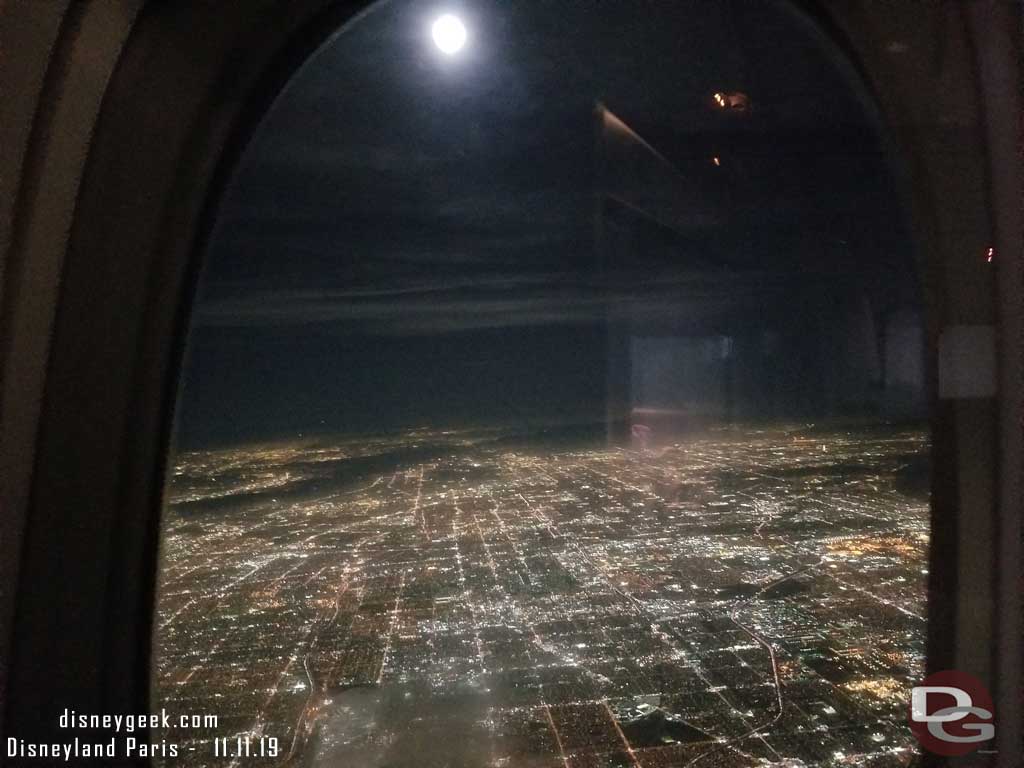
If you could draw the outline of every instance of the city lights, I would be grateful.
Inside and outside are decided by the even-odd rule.
[[[460,432],[415,433],[182,454],[173,476],[158,611],[158,701],[172,713],[215,710],[245,733],[278,739],[296,761],[366,764],[367,744],[377,745],[373,764],[419,765],[424,754],[403,758],[407,738],[447,760],[454,743],[466,764],[577,763],[573,756],[635,754],[643,765],[675,765],[708,754],[708,764],[766,749],[781,763],[839,754],[858,765],[908,747],[911,736],[893,724],[904,720],[906,690],[923,668],[928,502],[896,491],[899,468],[928,449],[923,432],[866,435],[762,431],[633,449],[597,445],[570,447],[522,446]],[[387,462],[421,440],[438,447],[433,456]],[[183,743],[179,764],[190,767],[193,753]],[[372,469],[337,475],[347,463]]]

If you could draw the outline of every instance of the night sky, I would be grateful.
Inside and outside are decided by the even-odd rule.
[[[179,412],[179,443],[184,446],[320,433],[342,433],[430,426],[524,425],[590,419],[604,407],[607,298],[648,308],[644,335],[732,336],[754,322],[780,332],[814,321],[814,297],[856,286],[883,312],[915,302],[909,241],[876,130],[856,95],[803,24],[772,3],[496,1],[414,2],[383,2],[343,29],[299,70],[259,128],[220,206],[197,302]],[[598,275],[594,218],[600,156],[595,143],[594,107],[599,100],[669,160],[702,203],[716,212],[716,223],[668,233],[609,209],[610,225],[631,233],[633,247],[616,256],[611,272]],[[442,12],[459,14],[470,32],[466,49],[446,57],[430,41],[430,23]],[[755,107],[742,117],[716,111],[709,99],[718,90],[748,92]]]

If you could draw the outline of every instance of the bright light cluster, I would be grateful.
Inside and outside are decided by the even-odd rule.
[[[449,55],[456,53],[464,47],[467,37],[467,31],[461,20],[457,17],[449,14],[445,14],[436,19],[432,26],[432,36],[435,43],[442,52]]]

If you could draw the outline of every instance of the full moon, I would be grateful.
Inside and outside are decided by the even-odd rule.
[[[446,54],[454,54],[464,47],[467,36],[466,28],[458,17],[446,14],[440,17],[433,23],[432,30],[433,39],[438,48]]]

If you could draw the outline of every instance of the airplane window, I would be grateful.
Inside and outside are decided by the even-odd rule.
[[[173,765],[267,764],[389,766],[901,766],[916,756],[906,716],[909,687],[923,676],[929,516],[923,317],[912,243],[881,134],[867,104],[805,24],[776,4],[397,0],[376,5],[342,29],[298,71],[260,125],[220,202],[194,313],[163,519],[155,645],[154,704],[176,714],[216,716],[191,731]]]

